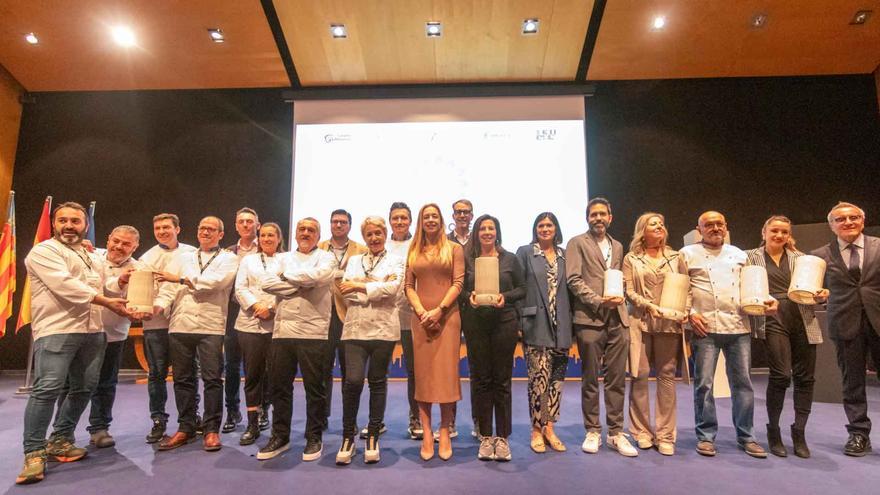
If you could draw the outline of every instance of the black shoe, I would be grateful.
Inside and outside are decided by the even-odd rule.
[[[146,443],[151,444],[159,442],[163,437],[166,431],[166,422],[158,419],[154,419],[152,428],[150,432],[146,437]]]
[[[258,423],[259,411],[248,411],[248,425],[246,430],[242,435],[239,443],[243,446],[253,444],[260,435],[260,431]]]
[[[359,435],[361,439],[367,439],[367,438],[369,434],[368,427],[364,427],[360,432]],[[385,424],[383,423],[382,423],[378,432],[378,435],[381,435],[387,432],[387,428]]]
[[[787,457],[787,450],[782,441],[781,434],[779,427],[767,423],[767,436],[769,449],[772,454],[778,457]]]
[[[273,458],[290,449],[290,444],[289,439],[284,439],[274,436],[272,436],[269,441],[264,447],[260,449],[256,456],[257,460],[265,460]]]
[[[322,440],[319,438],[311,438],[307,440],[307,444],[303,451],[302,457],[303,461],[312,461],[316,460],[320,458],[322,453]]]
[[[848,440],[844,447],[844,453],[849,456],[860,457],[864,456],[872,451],[870,440],[866,435],[859,433],[850,433]]]
[[[226,420],[222,427],[222,433],[229,433],[235,431],[237,425],[242,422],[242,418],[241,413],[237,410],[227,410]]]
[[[805,429],[798,429],[793,425],[791,425],[791,434],[795,455],[801,458],[809,458],[811,454],[805,439]]]
[[[267,408],[263,408],[260,412],[258,421],[259,429],[260,431],[264,431],[270,428],[270,421],[268,412]]]
[[[195,435],[203,435],[204,433],[204,426],[203,421],[201,416],[197,414],[196,416],[195,425]]]

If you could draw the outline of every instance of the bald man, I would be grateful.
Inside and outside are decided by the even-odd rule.
[[[745,252],[724,242],[728,230],[725,216],[715,211],[708,211],[699,216],[697,228],[702,237],[701,243],[682,247],[680,269],[689,276],[692,305],[689,320],[693,335],[692,344],[695,363],[694,403],[695,411],[695,426],[698,443],[696,449],[700,455],[712,456],[716,455],[715,440],[718,428],[713,391],[713,382],[719,354],[723,352],[727,361],[727,373],[732,392],[733,418],[739,447],[752,457],[766,459],[767,453],[757,442],[753,434],[754,397],[750,375],[751,344],[749,319],[740,309],[740,273],[747,260]],[[774,314],[778,303],[771,299],[766,302],[768,314]]]

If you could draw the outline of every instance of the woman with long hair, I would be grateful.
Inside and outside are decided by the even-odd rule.
[[[440,404],[441,418],[439,433],[439,455],[444,461],[452,457],[452,451],[449,427],[455,404],[461,397],[458,369],[461,321],[456,300],[462,289],[464,274],[464,258],[461,246],[449,241],[443,230],[444,222],[439,206],[432,203],[422,207],[418,214],[415,232],[408,252],[405,285],[406,295],[414,313],[412,324],[413,347],[416,383],[415,399],[418,403],[420,420],[423,432],[420,456],[426,461],[434,457],[434,444],[431,420],[431,408],[434,403]]]
[[[631,359],[630,363],[631,381],[629,412],[631,424],[630,430],[640,449],[647,449],[656,446],[659,453],[673,456],[676,437],[676,401],[675,376],[681,344],[682,322],[662,318],[659,306],[664,279],[667,274],[679,272],[679,254],[666,244],[668,235],[663,214],[649,212],[641,215],[636,222],[629,252],[625,257],[622,265],[630,317]],[[648,378],[652,367],[655,371],[657,380],[655,416],[654,427],[651,423]],[[631,358],[637,355],[637,363]]]

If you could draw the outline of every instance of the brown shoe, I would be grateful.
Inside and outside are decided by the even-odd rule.
[[[219,434],[215,432],[208,432],[204,434],[203,445],[203,449],[208,452],[219,451],[222,447],[222,445]]]
[[[195,440],[195,435],[179,431],[171,437],[166,437],[159,443],[158,448],[159,451],[164,451],[176,449]]]
[[[696,448],[697,453],[704,456],[711,457],[716,455],[716,450],[713,442],[707,441],[698,441]]]

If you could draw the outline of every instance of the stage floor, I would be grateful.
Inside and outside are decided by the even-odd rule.
[[[848,458],[841,453],[846,438],[845,417],[841,404],[815,404],[806,435],[813,454],[812,459],[786,458],[752,459],[737,448],[730,417],[730,399],[718,399],[720,428],[715,459],[702,457],[695,452],[691,387],[679,383],[677,454],[667,458],[654,451],[641,451],[638,458],[625,458],[603,446],[598,454],[590,455],[579,451],[584,434],[581,418],[578,381],[565,383],[562,415],[556,431],[570,449],[564,453],[534,454],[530,449],[525,381],[514,381],[514,432],[511,438],[513,461],[508,463],[477,461],[477,441],[472,439],[469,400],[459,402],[458,419],[459,437],[453,440],[454,457],[447,463],[436,458],[426,463],[419,459],[419,443],[405,438],[407,412],[405,382],[390,382],[386,421],[389,431],[381,438],[381,463],[374,465],[363,465],[362,442],[356,459],[349,467],[337,467],[333,461],[341,440],[341,408],[339,382],[334,388],[331,427],[324,437],[324,455],[319,461],[307,463],[301,460],[304,401],[301,383],[295,384],[293,449],[277,459],[261,462],[254,458],[258,446],[239,447],[238,439],[244,428],[221,436],[225,446],[217,453],[202,452],[200,441],[170,452],[155,452],[143,439],[149,428],[146,386],[127,381],[120,383],[111,431],[117,442],[116,448],[94,450],[83,461],[62,465],[51,463],[45,480],[34,486],[16,487],[13,480],[22,466],[21,441],[23,412],[27,398],[13,395],[21,377],[0,376],[0,485],[6,493],[122,493],[131,494],[246,493],[250,495],[304,493],[309,495],[395,493],[422,495],[442,493],[518,494],[522,493],[589,494],[736,494],[877,493],[880,486],[880,450],[863,458]],[[767,376],[756,375],[756,435],[766,447],[766,412],[763,398]],[[873,376],[869,378],[869,413],[880,418],[880,390]],[[76,434],[80,445],[88,442],[83,419]],[[790,424],[792,416],[790,395],[782,425]],[[366,388],[361,409],[361,423],[366,421]],[[463,397],[468,398],[468,382],[462,381]],[[787,426],[783,428],[786,445],[791,445]],[[256,443],[261,446],[268,439],[265,435]],[[171,400],[169,412],[174,416],[174,406]]]

